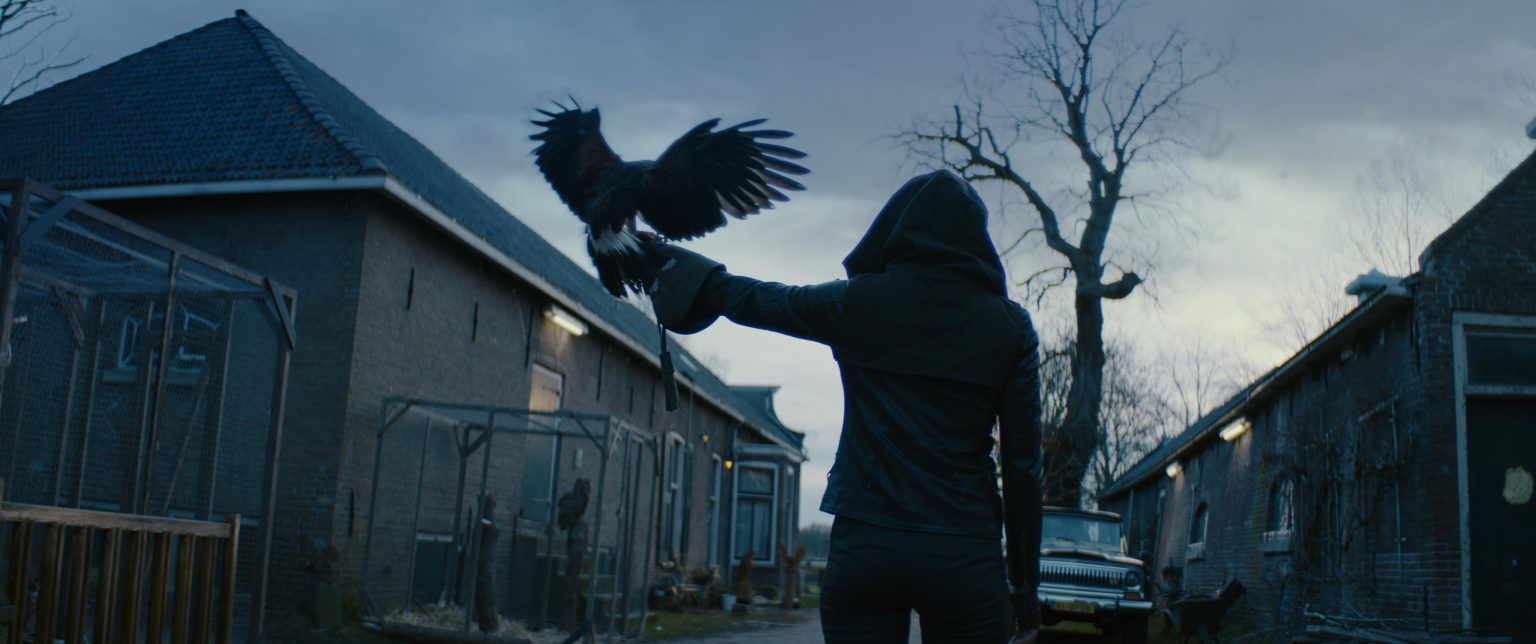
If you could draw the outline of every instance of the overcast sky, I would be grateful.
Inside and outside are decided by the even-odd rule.
[[[733,272],[790,283],[841,278],[840,263],[886,198],[914,169],[889,137],[917,119],[939,114],[960,95],[960,76],[976,67],[965,54],[986,48],[988,12],[1011,5],[988,0],[704,2],[323,1],[76,0],[62,35],[76,37],[71,50],[89,56],[83,72],[244,9],[585,266],[580,227],[539,177],[530,158],[531,112],[568,93],[603,110],[605,135],[621,157],[652,158],[688,127],[714,116],[732,122],[761,117],[798,135],[789,143],[808,153],[808,190],[768,214],[729,226],[693,246],[724,261]],[[1144,220],[1136,239],[1156,241],[1163,268],[1147,272],[1148,291],[1108,307],[1110,334],[1148,356],[1197,336],[1229,348],[1254,368],[1273,367],[1298,346],[1264,334],[1288,285],[1311,279],[1337,250],[1338,222],[1350,216],[1371,163],[1409,156],[1446,198],[1445,218],[1458,215],[1532,149],[1522,130],[1536,109],[1519,80],[1536,77],[1536,3],[1529,0],[1206,0],[1149,0],[1131,16],[1137,33],[1155,35],[1172,24],[1233,56],[1221,77],[1198,87],[1203,124],[1220,135],[1214,156],[1189,158],[1184,166],[1191,181],[1167,199],[1165,210],[1184,223],[1185,233],[1166,234]],[[726,323],[685,341],[732,384],[782,384],[776,407],[787,424],[808,433],[802,524],[830,519],[816,511],[838,437],[842,400],[835,366],[827,349]],[[1004,203],[1005,194],[986,189],[998,237],[1025,228],[1027,211]],[[1047,250],[1027,247],[1010,259],[1010,273],[1023,276],[1049,263]],[[1036,309],[1037,326],[1057,330],[1071,321],[1057,306]],[[1353,273],[1322,276],[1341,291]]]

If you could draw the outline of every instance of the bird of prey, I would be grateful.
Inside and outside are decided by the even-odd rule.
[[[590,498],[590,484],[586,478],[580,478],[575,481],[572,489],[559,498],[557,506],[557,521],[560,528],[564,530],[568,530],[577,524],[584,514]]]
[[[529,137],[540,143],[534,151],[537,165],[563,202],[587,225],[587,248],[603,285],[614,297],[624,297],[626,289],[642,293],[647,280],[639,252],[639,241],[649,233],[635,233],[634,221],[638,213],[663,239],[684,240],[699,237],[726,224],[725,213],[740,219],[773,207],[773,202],[788,200],[781,190],[804,190],[804,186],[785,175],[805,175],[809,170],[787,160],[804,158],[804,152],[767,142],[792,136],[787,130],[749,129],[766,122],[761,118],[716,131],[719,118],[707,120],[684,133],[654,161],[623,161],[607,144],[600,130],[599,109],[584,110],[572,99],[573,108],[556,103],[559,111],[537,110],[548,119],[532,122],[545,129]]]

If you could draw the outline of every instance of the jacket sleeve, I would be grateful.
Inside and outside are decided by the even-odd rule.
[[[711,273],[705,280],[693,304],[692,311],[694,316],[715,314],[722,315],[741,325],[772,331],[799,338],[827,344],[832,342],[842,321],[847,289],[846,280],[836,280],[815,285],[793,286],[730,274],[722,268]]]
[[[657,243],[646,247],[657,268],[651,298],[658,320],[671,331],[690,335],[706,328],[722,315],[739,324],[824,343],[831,343],[842,321],[848,282],[839,280],[809,286],[790,286],[731,274],[718,262],[674,245]]]
[[[1041,533],[1042,495],[1041,404],[1039,388],[1039,361],[1038,340],[1027,315],[1023,313],[1019,356],[1005,385],[999,409],[999,433],[1008,575],[1015,592],[1033,594],[1038,587]]]

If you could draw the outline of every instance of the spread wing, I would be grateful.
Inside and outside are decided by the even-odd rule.
[[[689,239],[713,231],[726,223],[725,212],[739,219],[773,206],[772,202],[788,200],[781,190],[803,190],[804,186],[785,175],[806,175],[808,169],[786,160],[804,158],[804,152],[764,141],[791,137],[792,133],[779,130],[747,130],[764,122],[761,118],[715,132],[719,119],[711,119],[691,129],[669,147],[650,170],[639,202],[640,214],[659,234],[672,239]]]
[[[622,161],[607,144],[600,131],[600,113],[596,108],[584,111],[573,101],[574,107],[568,108],[557,103],[560,112],[537,110],[549,120],[532,122],[545,129],[528,137],[541,143],[534,151],[536,164],[564,203],[585,222],[587,190],[604,170]]]

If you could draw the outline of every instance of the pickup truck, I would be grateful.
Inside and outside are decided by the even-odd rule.
[[[1048,626],[1064,621],[1088,622],[1096,626],[1108,637],[1119,637],[1125,644],[1143,644],[1146,638],[1148,617],[1153,612],[1144,562],[1126,555],[1119,515],[1107,512],[1045,507],[1043,515],[1041,549],[1039,597],[1043,624]]]

